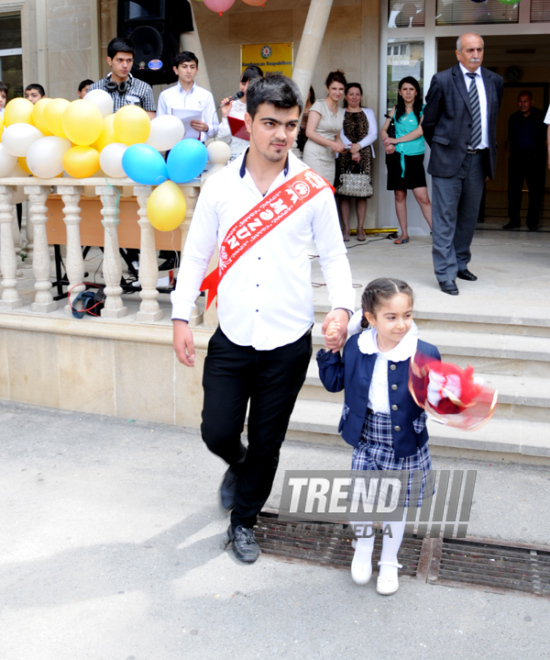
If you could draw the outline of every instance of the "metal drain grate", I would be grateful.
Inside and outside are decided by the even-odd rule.
[[[550,551],[540,550],[514,546],[509,546],[460,540],[443,539],[440,543],[441,550],[437,572],[433,571],[436,562],[430,567],[429,582],[451,584],[457,586],[476,585],[495,591],[519,591],[545,597],[550,597]]]
[[[497,544],[487,540],[444,539],[418,538],[404,538],[399,554],[399,560],[403,567],[401,574],[416,577],[431,584],[461,587],[476,587],[487,591],[502,592],[515,591],[550,598],[550,549]],[[255,531],[256,538],[263,552],[293,561],[300,561],[328,567],[349,570],[353,556],[352,537],[346,524],[337,525],[318,523],[289,523],[279,521],[276,513],[261,512]],[[381,544],[379,538],[374,545],[373,564],[378,562]]]
[[[335,526],[321,523],[311,523],[303,524],[280,522],[276,514],[262,512],[254,531],[257,540],[263,552],[292,560],[296,560],[349,571],[354,552],[351,542],[352,536],[348,534],[346,523],[336,527],[341,533],[335,534]],[[402,574],[416,576],[422,547],[422,540],[405,538],[401,547],[399,561],[403,565]],[[376,542],[373,557],[373,566],[380,559],[380,544]]]

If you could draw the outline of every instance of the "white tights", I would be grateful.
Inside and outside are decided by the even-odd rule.
[[[401,545],[404,533],[406,522],[406,509],[402,521],[383,522],[382,527],[383,531],[388,525],[391,530],[391,537],[388,533],[383,535],[383,542],[380,560],[379,575],[382,577],[396,573],[398,569],[397,555]],[[372,560],[372,556],[375,537],[373,533],[370,537],[359,537],[356,542],[355,553],[360,561],[366,563]],[[354,522],[353,527],[363,525],[365,530],[369,529],[372,530],[373,522]]]

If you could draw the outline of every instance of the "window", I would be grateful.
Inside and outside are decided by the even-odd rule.
[[[506,4],[498,0],[437,0],[436,13],[436,25],[445,25],[483,24],[504,23],[518,23],[518,13],[519,1],[514,4]],[[539,0],[542,2],[547,2],[547,0]]]
[[[22,54],[21,39],[21,28],[20,15],[0,15],[0,80],[6,84],[8,88],[8,100],[18,96],[23,96]]]
[[[421,89],[423,93],[424,61],[424,40],[406,41],[391,39],[388,42],[387,83],[387,105],[388,109],[394,107],[397,102],[397,89],[399,81],[403,78],[408,76],[412,76],[418,80]]]
[[[425,0],[389,0],[388,9],[389,9],[388,22],[388,28],[394,28],[423,27],[425,24]]]
[[[550,22],[550,3],[546,0],[531,0],[531,17],[530,19],[532,23],[541,22]]]

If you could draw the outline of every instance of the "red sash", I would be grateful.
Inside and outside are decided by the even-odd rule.
[[[259,240],[271,231],[287,217],[325,188],[331,188],[330,184],[322,177],[310,169],[306,169],[285,182],[266,197],[228,230],[220,247],[218,268],[213,270],[202,282],[200,291],[208,290],[206,310],[217,294],[217,290],[220,282],[231,266],[249,249]]]

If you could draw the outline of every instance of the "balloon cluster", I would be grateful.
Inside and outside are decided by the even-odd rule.
[[[61,98],[42,98],[34,105],[27,99],[15,98],[6,105],[3,122],[0,118],[0,177],[31,174],[39,178],[54,178],[66,174],[75,178],[84,178],[102,174],[114,178],[128,177],[140,184],[158,186],[149,198],[147,208],[149,219],[155,228],[170,231],[180,224],[185,214],[185,198],[177,184],[186,183],[197,177],[204,169],[208,160],[207,148],[200,141],[192,139],[184,140],[184,126],[177,117],[166,115],[150,120],[146,112],[138,106],[124,106],[114,113],[111,95],[102,90],[91,90],[85,98],[71,102]],[[171,150],[166,161],[160,152]]]
[[[200,2],[203,2],[206,7],[213,11],[217,13],[221,16],[224,12],[230,9],[234,5],[235,0],[196,0]],[[243,0],[244,3],[250,6],[254,6],[256,7],[265,5],[266,0]]]

